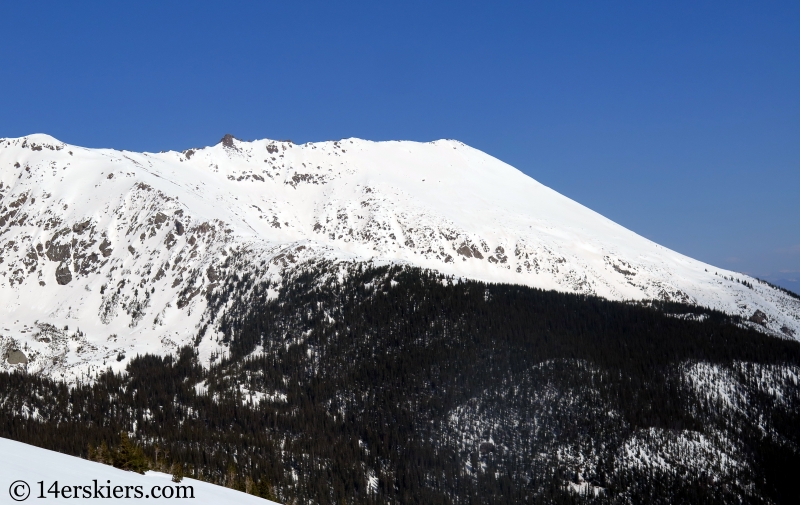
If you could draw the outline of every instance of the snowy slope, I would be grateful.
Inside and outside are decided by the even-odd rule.
[[[416,142],[373,142],[356,139],[299,145],[269,140],[242,142],[228,136],[215,146],[182,152],[142,153],[70,146],[44,134],[0,141],[0,349],[2,365],[74,380],[111,365],[119,370],[137,352],[166,353],[194,340],[209,319],[205,295],[217,288],[226,276],[248,274],[277,279],[293,268],[319,261],[346,262],[404,263],[469,278],[598,295],[617,300],[667,299],[703,305],[748,318],[758,311],[766,315],[761,328],[778,335],[800,336],[800,301],[744,275],[716,268],[657,245],[546,187],[499,160],[456,141]],[[220,351],[213,325],[198,340],[205,361]]]
[[[185,477],[178,485],[172,482],[170,475],[156,472],[148,472],[144,475],[117,469],[113,467],[6,439],[0,437],[0,489],[3,494],[2,503],[14,503],[24,496],[26,487],[18,481],[24,481],[30,491],[27,500],[38,501],[42,490],[47,503],[72,503],[107,498],[118,485],[121,489],[111,498],[114,502],[161,503],[166,500],[150,496],[156,486],[155,493],[159,496],[172,496],[176,500],[179,492],[174,486],[191,486],[192,490],[182,489],[179,493],[194,493],[194,499],[190,499],[192,504],[215,505],[238,504],[269,505],[273,502],[227,488]],[[57,480],[59,490],[65,487],[71,488],[67,491],[68,498],[46,493]],[[137,485],[141,495],[140,499],[135,498]],[[76,501],[73,486],[79,486]],[[98,496],[94,496],[95,489],[96,479]],[[40,489],[39,481],[43,482],[44,488]],[[111,489],[101,489],[111,485]],[[164,487],[174,487],[170,491]]]

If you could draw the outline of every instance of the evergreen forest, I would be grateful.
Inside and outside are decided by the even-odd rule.
[[[218,338],[225,351],[202,363],[196,346],[181,348],[172,356],[137,356],[122,374],[106,371],[84,384],[69,385],[22,371],[0,374],[0,436],[137,471],[154,468],[231,487],[288,504],[492,504],[529,503],[668,504],[799,503],[800,488],[792,482],[800,465],[800,342],[760,332],[754,323],[700,307],[664,302],[626,303],[518,286],[459,280],[409,267],[367,267],[355,264],[342,276],[329,265],[318,265],[273,285],[233,275],[208,297],[210,309],[236,301],[214,324],[218,333],[202,327],[196,339]]]

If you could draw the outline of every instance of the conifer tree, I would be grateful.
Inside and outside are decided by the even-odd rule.
[[[172,476],[172,482],[179,483],[183,480],[184,474],[183,465],[179,463],[173,463],[171,470]]]
[[[133,443],[130,439],[127,433],[123,431],[120,435],[120,444],[113,456],[113,466],[124,470],[136,472],[142,474],[149,469],[150,465],[141,447]]]

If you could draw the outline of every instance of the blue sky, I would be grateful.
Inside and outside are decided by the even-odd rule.
[[[214,144],[227,132],[244,139],[275,138],[300,142],[346,138],[431,140],[453,137],[502,159],[545,184],[656,242],[712,264],[749,273],[800,291],[800,2],[775,2],[103,2],[28,2],[4,5],[0,19],[0,138],[43,132],[77,145],[156,151]]]

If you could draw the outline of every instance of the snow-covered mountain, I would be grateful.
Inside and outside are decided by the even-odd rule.
[[[113,467],[3,438],[0,438],[0,470],[2,491],[10,494],[3,497],[4,503],[45,498],[50,503],[73,503],[77,501],[110,498],[115,501],[142,503],[157,503],[167,497],[184,500],[189,499],[192,503],[214,505],[236,504],[269,505],[275,503],[245,493],[186,477],[179,483],[173,483],[170,475],[151,471],[143,475],[118,469]]]
[[[215,146],[181,152],[141,153],[70,146],[44,134],[0,141],[0,348],[3,369],[24,367],[30,371],[75,381],[109,366],[120,369],[137,353],[166,354],[187,343],[197,343],[203,361],[224,350],[211,320],[237,302],[235,297],[211,310],[207,297],[233,276],[254,276],[275,281],[298,269],[318,265],[343,265],[355,262],[399,263],[437,270],[454,276],[596,295],[616,300],[665,299],[701,305],[744,317],[764,331],[789,337],[800,336],[800,300],[750,277],[696,261],[646,239],[542,185],[507,164],[457,141],[413,142],[373,142],[356,139],[306,144],[266,140],[243,142],[227,135]]]

